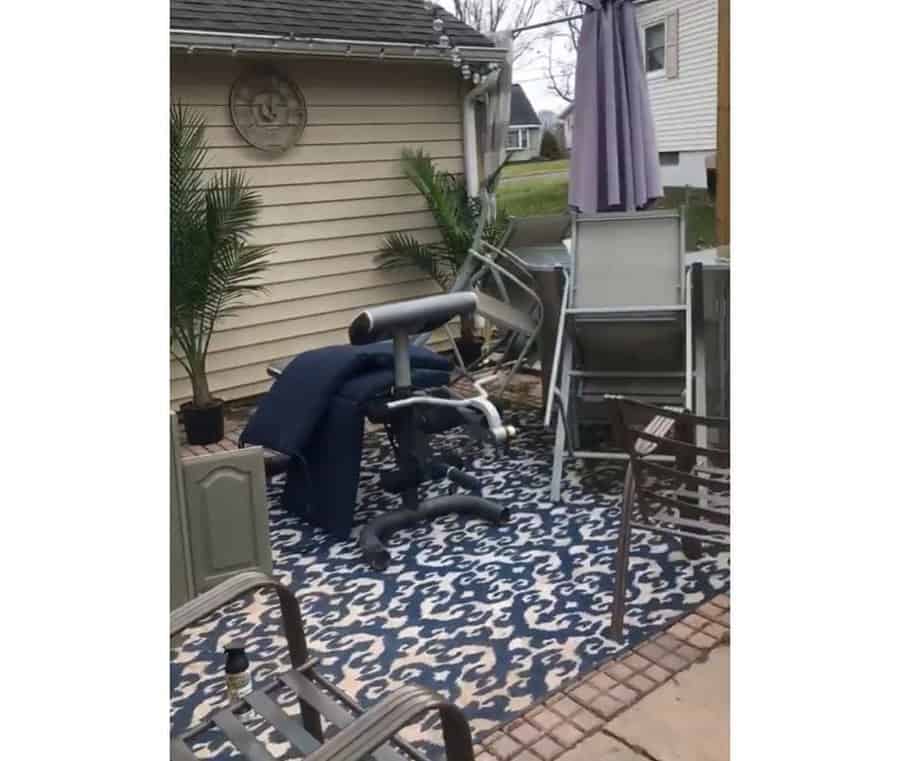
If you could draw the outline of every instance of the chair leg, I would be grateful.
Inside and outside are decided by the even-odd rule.
[[[612,637],[621,644],[624,640],[623,634],[625,607],[630,580],[629,567],[631,520],[635,492],[634,473],[631,464],[629,464],[626,473],[624,488],[620,526],[615,563],[615,579],[611,631]]]
[[[571,382],[571,346],[565,342],[562,349],[561,365],[560,398],[559,402],[563,413],[557,415],[557,422],[554,447],[554,456],[551,477],[551,500],[555,503],[559,502],[561,494],[560,487],[567,440],[567,426],[569,426],[568,405],[571,390],[570,386]],[[570,448],[573,443],[569,442]]]
[[[694,537],[682,537],[681,541],[682,551],[689,560],[697,560],[703,555],[702,543]],[[689,424],[680,422],[675,425],[675,439],[689,443],[696,443],[696,430]],[[687,473],[691,472],[696,462],[696,458],[689,455],[678,455],[676,459],[676,469]],[[700,513],[685,506],[681,512],[685,518],[695,520],[700,519]],[[682,498],[683,502],[693,501],[692,499]]]
[[[551,500],[555,503],[559,502],[561,495],[561,481],[563,464],[565,459],[565,425],[562,418],[562,415],[558,415],[557,420],[554,448],[554,453],[551,476]]]

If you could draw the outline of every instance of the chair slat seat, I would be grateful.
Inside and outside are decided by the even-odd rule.
[[[679,511],[668,508],[664,508],[653,514],[653,520],[646,525],[654,526],[656,531],[664,531],[666,525],[671,525],[702,532],[724,534],[729,534],[729,528],[727,524],[690,519],[681,517]],[[722,518],[727,516],[718,515],[717,517]]]
[[[247,697],[248,704],[267,721],[273,726],[297,749],[306,754],[311,753],[322,744],[305,730],[297,717],[291,717],[271,698],[264,691],[256,691]]]
[[[213,611],[259,588],[268,588],[276,591],[293,669],[277,675],[235,705],[219,709],[211,717],[170,740],[170,761],[198,761],[189,744],[204,734],[218,732],[226,738],[246,761],[274,761],[274,757],[260,737],[270,726],[289,742],[294,752],[280,753],[280,758],[297,758],[298,751],[311,761],[427,761],[421,753],[397,736],[398,730],[430,711],[439,710],[448,761],[474,761],[471,732],[464,714],[457,708],[426,688],[410,685],[391,693],[366,712],[347,694],[315,672],[316,659],[308,656],[299,603],[291,591],[271,577],[257,572],[247,572],[236,576],[171,613],[170,634],[174,637]],[[280,690],[299,702],[299,716],[290,716],[268,693]],[[247,726],[235,713],[251,707],[265,721],[262,726],[255,721]],[[325,741],[321,723],[322,716],[340,731]]]
[[[701,514],[707,514],[712,517],[721,516],[726,516],[730,513],[725,502],[726,507],[705,505],[701,504],[691,504],[679,499],[672,495],[657,490],[649,489],[638,484],[635,488],[639,495],[648,497],[650,501],[656,500],[665,504],[669,507],[679,510],[684,510]],[[700,495],[697,501],[704,501],[704,496]],[[642,510],[642,513],[647,514],[647,510]]]
[[[641,529],[659,534],[691,540],[704,542],[717,545],[726,546],[730,546],[730,537],[719,537],[713,533],[708,533],[701,536],[694,531],[682,530],[674,528],[660,528],[658,525],[643,523],[639,521],[635,521],[631,524],[633,528]]]
[[[657,449],[657,445],[675,423],[669,418],[661,416],[655,416],[647,426],[647,430],[653,432],[657,440],[642,440],[637,442],[635,448],[636,452],[641,455],[645,455],[650,454]]]
[[[312,706],[329,721],[340,728],[345,728],[353,722],[354,717],[351,712],[326,695],[320,688],[303,675],[291,670],[280,675],[279,679],[287,686],[300,698]],[[388,747],[383,747],[374,751],[372,755],[376,761],[406,761],[398,753]]]
[[[232,712],[230,708],[219,710],[213,717],[213,721],[224,733],[228,739],[242,754],[249,761],[275,761],[274,757],[268,751],[263,743],[254,736]]]

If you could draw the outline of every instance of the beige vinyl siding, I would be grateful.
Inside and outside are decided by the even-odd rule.
[[[677,77],[669,78],[664,75],[648,77],[648,85],[659,150],[663,152],[674,151],[710,151],[716,148],[717,0],[651,0],[636,6],[638,22],[641,28],[663,20],[677,11],[678,21]]]
[[[246,145],[231,125],[227,101],[233,80],[251,62],[238,58],[195,54],[172,56],[172,98],[204,114],[208,125],[208,169],[240,167],[262,195],[263,205],[254,237],[256,243],[272,246],[265,292],[249,299],[234,317],[222,321],[211,342],[208,365],[213,392],[228,400],[263,393],[270,385],[264,369],[271,361],[334,343],[346,343],[348,324],[360,309],[373,305],[433,293],[435,285],[415,268],[386,273],[376,268],[375,255],[386,233],[405,231],[426,242],[439,239],[427,206],[403,174],[399,159],[402,147],[421,147],[435,157],[441,169],[463,172],[460,79],[450,67],[428,64],[277,58],[272,61],[295,80],[307,100],[308,124],[296,147],[274,158]],[[171,398],[176,404],[190,397],[190,384],[182,367],[171,362]]]

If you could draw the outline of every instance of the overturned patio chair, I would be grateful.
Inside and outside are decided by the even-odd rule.
[[[444,326],[461,371],[459,378],[466,377],[474,381],[489,375],[497,375],[500,381],[492,390],[492,397],[498,400],[502,397],[510,381],[520,369],[536,356],[536,343],[544,320],[543,305],[534,287],[533,278],[523,263],[510,251],[482,241],[470,250],[450,290],[451,293],[470,290],[477,294],[476,312],[496,329],[496,334],[486,341],[480,357],[473,362],[465,363],[455,343],[449,324]],[[425,332],[414,339],[414,345],[424,346],[432,335]]]
[[[482,299],[480,311],[493,325],[501,328],[498,341],[484,353],[489,356],[497,345],[505,347],[499,363],[506,361],[509,369],[506,379],[510,379],[524,366],[529,366],[537,356],[538,343],[547,335],[549,317],[529,265],[518,253],[543,248],[560,248],[571,227],[571,217],[568,213],[519,217],[511,217],[505,234],[497,247],[487,243],[481,244],[482,256],[490,257],[492,265],[491,280],[484,268],[473,277],[477,286],[484,279],[486,287],[479,288]],[[475,252],[475,258],[485,264],[484,260]],[[553,338],[557,333],[552,329]]]
[[[693,415],[686,411],[664,408],[621,397],[607,397],[615,440],[625,451],[629,459],[624,486],[622,510],[615,563],[615,581],[611,628],[613,638],[622,642],[627,595],[630,579],[629,563],[632,529],[636,528],[680,538],[685,555],[692,560],[701,557],[703,544],[730,546],[730,456],[728,419]],[[674,464],[663,464],[651,458],[662,453],[671,455]],[[715,446],[702,446],[697,443],[701,439],[715,442]]]
[[[292,669],[277,674],[237,703],[214,711],[210,718],[171,739],[170,754],[171,761],[197,761],[192,745],[224,736],[246,761],[275,761],[275,756],[260,738],[260,733],[273,726],[291,747],[287,750],[279,747],[278,758],[298,758],[298,752],[307,761],[352,761],[369,758],[378,761],[427,761],[421,753],[395,736],[399,730],[431,711],[439,711],[447,761],[474,761],[470,727],[461,710],[430,690],[415,686],[403,687],[386,696],[366,712],[346,693],[320,675],[316,669],[317,661],[308,651],[298,601],[290,590],[266,574],[249,572],[235,576],[173,611],[170,616],[170,636],[175,637],[194,623],[240,597],[261,588],[268,588],[277,592],[284,635],[287,639]],[[239,714],[251,708],[264,720],[261,725],[242,721]],[[299,705],[299,715],[291,716],[283,709],[285,697]],[[322,728],[322,718],[339,729],[326,740]]]
[[[628,454],[608,447],[592,449],[582,445],[582,426],[609,425],[606,394],[626,395],[653,404],[691,406],[693,377],[690,301],[684,267],[684,219],[679,212],[666,210],[574,216],[572,243],[572,272],[566,275],[563,302],[545,408],[545,426],[549,428],[557,411],[551,486],[552,500],[559,501],[565,457],[627,460]]]

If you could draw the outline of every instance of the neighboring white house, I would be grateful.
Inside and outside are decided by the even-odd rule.
[[[510,122],[506,146],[508,151],[514,151],[509,161],[524,161],[536,158],[540,155],[540,145],[542,133],[542,123],[520,84],[514,84],[511,91],[510,112]]]
[[[714,155],[716,148],[717,31],[717,0],[639,0],[635,2],[640,29],[652,111],[655,123],[663,186],[706,186],[706,159]]]
[[[714,156],[716,145],[717,29],[717,0],[635,0],[650,99],[656,130],[662,182],[664,186],[706,187],[706,160]],[[570,104],[559,114],[567,149],[572,143],[575,104]]]

